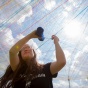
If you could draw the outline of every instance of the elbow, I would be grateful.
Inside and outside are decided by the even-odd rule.
[[[17,50],[13,48],[12,47],[9,51],[9,53],[14,54],[18,53],[17,52]]]
[[[61,61],[59,60],[58,62],[63,68],[66,64],[66,59],[62,60]]]
[[[11,48],[9,51],[9,54],[15,54],[15,53]]]
[[[66,65],[66,61],[61,61],[63,62],[59,62],[59,66],[62,68]]]
[[[66,57],[64,57],[66,56],[62,57],[62,63],[65,67],[66,63]]]
[[[62,60],[63,65],[66,65],[66,58],[64,58],[63,62]]]
[[[13,52],[13,48],[10,48],[9,52]]]
[[[64,61],[61,63],[64,67],[66,65],[66,61]]]
[[[66,64],[66,59],[65,57],[63,61],[61,61],[61,63],[64,67]]]
[[[10,48],[9,53],[13,53],[12,48],[11,50]]]

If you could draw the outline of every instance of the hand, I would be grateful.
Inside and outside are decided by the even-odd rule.
[[[56,35],[52,35],[52,40],[54,40],[54,44],[58,42],[59,40],[59,39]]]

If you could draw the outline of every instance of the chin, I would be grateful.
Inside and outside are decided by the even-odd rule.
[[[30,60],[34,57],[25,56],[27,57],[24,57],[24,60]]]

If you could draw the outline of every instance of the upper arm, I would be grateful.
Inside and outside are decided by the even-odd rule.
[[[67,63],[63,62],[60,62],[62,63],[55,61],[57,62],[52,62],[50,66],[51,75],[52,74],[54,74],[61,70],[65,65]]]
[[[17,54],[15,54],[10,51],[9,54],[10,60],[10,64],[13,71],[15,71],[19,63],[19,58]]]

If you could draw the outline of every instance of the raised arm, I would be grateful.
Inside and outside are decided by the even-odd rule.
[[[18,55],[17,55],[20,50],[23,46],[25,44],[32,38],[38,38],[37,34],[36,36],[35,34],[36,30],[32,32],[20,40],[14,45],[12,47],[9,52],[10,60],[10,64],[13,71],[15,71],[19,63],[19,59]]]
[[[66,63],[66,61],[64,53],[61,47],[60,48],[59,39],[57,36],[53,35],[52,38],[54,41],[56,54],[56,61],[51,63],[50,68],[51,73],[54,74],[61,70],[65,65]]]

